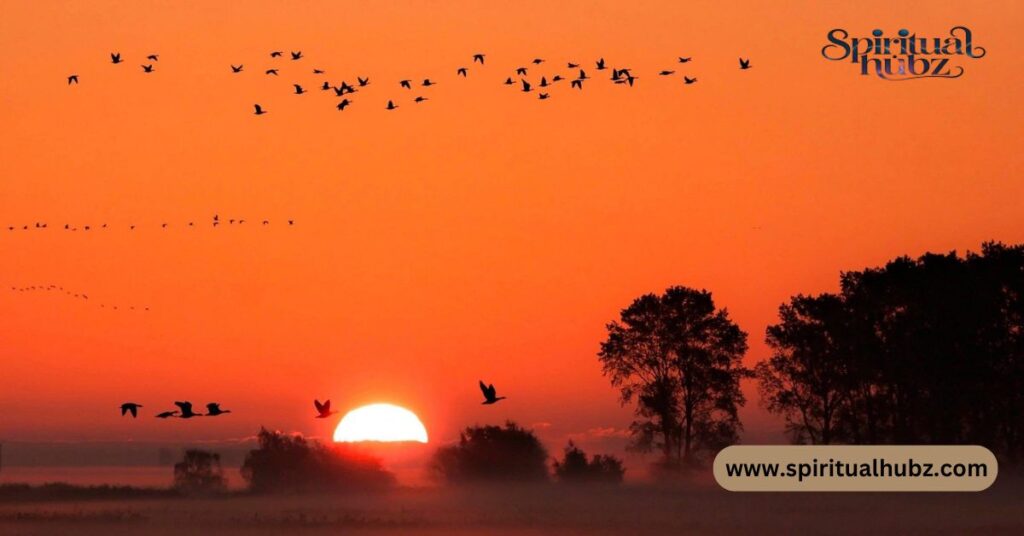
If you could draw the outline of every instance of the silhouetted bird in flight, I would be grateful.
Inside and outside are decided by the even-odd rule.
[[[159,57],[159,55],[157,54],[151,54],[147,56],[147,60],[152,61],[158,61]]]
[[[663,70],[659,72],[659,75],[664,76],[669,76],[673,74],[674,74],[675,71],[671,70]]]
[[[411,89],[411,81],[409,80],[401,80],[400,82],[400,86],[407,89]]]
[[[598,70],[602,70],[606,69],[605,62],[604,58],[600,58],[600,59],[596,61],[596,69]]]
[[[320,89],[324,91],[328,90],[332,89],[332,88],[329,83],[330,82],[325,81],[322,85]]]
[[[258,104],[254,104],[254,108],[255,110],[254,114],[257,115],[262,115],[266,113],[268,113]],[[217,223],[215,219],[215,224]]]
[[[151,64],[147,65],[143,65],[141,66],[144,72],[147,73],[152,73],[153,71],[153,66],[154,65]]]
[[[501,400],[506,399],[504,396],[500,397],[496,397],[496,390],[493,384],[489,385],[485,384],[482,380],[479,382],[479,386],[485,399],[485,401],[481,404],[486,405],[493,404]]]
[[[121,412],[121,416],[125,416],[127,413],[131,413],[132,417],[135,418],[137,417],[137,413],[139,408],[143,407],[141,404],[130,402],[121,405],[120,408]]]
[[[305,93],[305,91],[301,85],[297,84],[293,84],[294,88],[294,94],[300,95],[304,93]]]
[[[567,63],[567,68],[571,69],[575,69],[579,67],[579,64],[571,62]]]
[[[580,69],[578,79],[581,80],[585,80],[589,79],[589,78],[583,69]]]
[[[273,75],[277,76],[278,74],[278,70],[276,69],[269,69],[265,71],[265,74],[269,75]]]
[[[387,106],[386,110],[393,110],[397,108],[398,106],[393,103],[393,101],[389,100]]]
[[[750,68],[750,60],[748,59],[739,58],[740,69],[744,70]]]
[[[425,97],[421,96],[417,96],[414,100],[414,102],[419,103],[424,102],[422,101],[429,100]]]
[[[342,111],[349,105],[352,103],[347,99],[344,99],[336,106],[337,110]]]
[[[369,78],[365,78],[357,77],[357,79],[359,87],[364,87],[368,85],[369,83]]]
[[[175,410],[176,411],[165,411],[154,416],[157,418],[165,419],[168,418],[173,417],[179,413],[179,412]]]
[[[522,76],[526,76],[527,74],[527,68],[523,67],[519,67],[516,71],[516,74]]]
[[[236,66],[232,64],[231,67],[233,73],[237,73],[242,72],[244,65],[240,65]]]
[[[294,220],[288,220],[288,224],[291,226],[292,225],[294,225]]]
[[[687,85],[695,83],[698,80],[695,78],[691,78],[684,76],[684,81]]]
[[[324,74],[324,71],[320,69],[314,68],[312,72],[314,73],[312,74],[320,75]]]
[[[532,60],[532,62],[533,64],[538,65],[544,62],[545,60],[540,58],[536,58]]]
[[[692,58],[688,57],[678,57],[678,62],[681,63],[686,63],[690,61],[691,61]]]
[[[68,80],[68,85],[71,85],[73,83],[77,84],[79,81],[78,75],[74,74],[69,76],[68,75],[67,82]]]
[[[514,85],[515,83],[512,77],[508,77],[504,83],[506,85]]]
[[[428,77],[428,79],[424,79],[421,85],[425,87],[430,87],[428,86],[436,85],[436,82],[431,81]]]
[[[540,87],[547,87],[548,85],[548,83],[546,77],[543,77],[543,75],[540,83]]]
[[[121,56],[120,53],[111,53],[110,55],[112,63],[114,64],[118,64],[122,62]]]
[[[545,100],[549,98],[549,94],[545,93],[540,93],[539,95],[539,99],[541,100]]]
[[[338,413],[337,411],[331,411],[331,401],[327,400],[321,404],[318,400],[314,400],[314,404],[318,414],[315,418],[328,418],[332,415]]]
[[[457,75],[460,75],[464,77],[467,77],[468,72],[468,68],[462,67],[457,70]]]
[[[522,80],[522,91],[525,92],[530,92],[531,90],[531,86],[526,80]]]
[[[283,54],[282,53],[281,51],[273,51],[269,54],[272,58],[279,57]]]
[[[302,52],[300,51],[294,51],[290,53],[291,55],[291,59],[293,60],[297,60],[302,58]]]
[[[482,66],[484,64],[484,60],[485,56],[484,54],[477,53],[479,54],[474,54],[473,59],[474,63],[478,61]]]
[[[571,88],[576,88],[582,90],[583,79],[579,79],[571,81]]]
[[[559,76],[561,75],[556,74],[552,79],[552,83],[554,83],[563,80],[563,77]]]
[[[196,417],[200,417],[203,415],[198,413],[193,412],[192,405],[190,402],[184,401],[177,401],[173,403],[180,408],[181,412],[180,418],[186,419]]]
[[[228,413],[231,413],[231,410],[221,410],[219,403],[210,403],[206,404],[207,410],[206,416],[210,416],[213,417]]]

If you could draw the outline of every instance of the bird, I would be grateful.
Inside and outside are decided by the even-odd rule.
[[[142,68],[145,73],[152,73],[153,71],[153,67],[152,63],[147,65],[141,65]]]
[[[749,58],[747,59],[739,58],[740,69],[743,70],[749,69],[751,67]]]
[[[347,106],[351,104],[351,102],[347,99],[343,99],[336,107],[338,111],[343,111]]]
[[[536,65],[539,65],[545,61],[545,60],[540,58],[536,58],[532,60],[532,63]]]
[[[294,88],[294,94],[299,95],[300,95],[306,92],[305,91],[301,85],[297,84],[293,84]]]
[[[526,80],[522,80],[522,91],[525,92],[530,92],[531,90],[531,86]]]
[[[293,60],[297,60],[302,58],[302,52],[300,51],[294,51],[290,53],[291,55],[291,59]]]
[[[421,85],[425,87],[430,87],[428,86],[436,85],[436,82],[431,81],[428,77],[427,79],[424,79]]]
[[[482,405],[490,405],[507,398],[503,396],[498,398],[496,395],[496,390],[493,384],[489,385],[485,384],[481,379],[479,385],[485,399]]]
[[[663,70],[659,72],[659,75],[664,76],[669,76],[673,74],[674,74],[675,71],[671,70]]]
[[[692,58],[690,57],[678,57],[678,62],[681,63],[686,63],[690,61],[691,61]]]
[[[555,74],[552,79],[552,83],[557,82],[563,80],[563,78],[561,75]]]
[[[125,416],[127,413],[131,413],[132,417],[135,418],[137,417],[137,413],[139,408],[144,407],[140,404],[131,402],[126,402],[128,403],[123,403],[120,407],[121,412],[121,416]]]
[[[118,64],[122,62],[121,55],[120,53],[111,53],[110,55],[112,63],[114,64]]]
[[[321,87],[321,90],[325,91],[328,90],[332,89],[332,88],[329,83],[330,82],[324,81]]]
[[[289,226],[294,225],[294,220],[289,219],[288,222]]]
[[[369,83],[369,78],[365,78],[357,77],[357,79],[359,87],[364,87],[368,85]]]
[[[549,98],[549,94],[545,93],[540,93],[539,95],[539,99],[541,100],[545,100]]]
[[[155,61],[154,62],[159,60],[159,55],[157,54],[151,54],[147,56],[147,60],[151,61]]]
[[[526,76],[527,74],[527,68],[523,67],[519,67],[516,71],[516,74],[522,76]]]
[[[322,403],[317,400],[314,400],[314,404],[318,414],[315,418],[328,418],[332,415],[338,413],[337,411],[331,411],[331,400],[326,400]]]
[[[589,78],[583,69],[580,69],[578,79],[582,80],[586,80],[589,79]]]
[[[271,57],[280,57],[282,54],[282,52],[280,51],[272,51],[270,54]]]
[[[546,77],[543,77],[543,75],[540,83],[540,87],[547,87],[548,85],[548,83]]]
[[[237,73],[242,72],[244,65],[240,65],[236,66],[232,64],[231,67],[233,73]]]
[[[508,77],[504,83],[506,85],[514,85],[515,83],[512,77]]]
[[[429,99],[426,98],[426,97],[421,96],[417,96],[414,100],[414,102],[419,103]]]
[[[571,88],[576,88],[582,90],[582,87],[583,79],[579,79],[571,81]]]
[[[277,76],[278,74],[278,70],[276,69],[269,69],[265,71],[265,74],[269,75],[273,75]]]
[[[320,69],[314,68],[312,72],[313,72],[313,74],[321,75],[325,73],[326,72]]]
[[[196,417],[200,417],[203,415],[198,413],[193,412],[191,403],[186,401],[177,401],[173,403],[180,408],[181,412],[180,418],[186,419]]]
[[[219,404],[211,402],[206,405],[207,409],[207,416],[215,417],[227,413],[231,413],[231,410],[222,410]]]
[[[460,67],[457,71],[457,75],[460,75],[464,77],[467,77],[468,69],[464,67]]]
[[[697,78],[691,78],[684,76],[684,81],[687,85],[695,83],[697,80]]]
[[[478,61],[483,66],[484,62],[485,55],[480,53],[476,53],[478,54],[474,54],[473,59],[474,63]]]
[[[407,89],[411,89],[411,80],[401,80],[400,82],[400,86]]]
[[[262,115],[266,113],[267,113],[261,106],[260,104],[254,104],[254,108],[255,110],[254,114],[257,115]]]
[[[567,64],[567,68],[571,69],[575,69],[579,67],[579,64],[571,62],[568,62]]]
[[[596,61],[596,69],[598,70],[602,70],[606,69],[605,62],[604,58],[601,58]]]
[[[68,86],[74,83],[76,84],[79,83],[79,79],[77,74],[73,74],[67,77]]]
[[[157,418],[165,419],[167,418],[176,416],[179,412],[175,410],[176,411],[165,411],[154,416]]]
[[[397,108],[398,106],[393,103],[393,101],[389,100],[387,106],[386,110],[393,110]]]

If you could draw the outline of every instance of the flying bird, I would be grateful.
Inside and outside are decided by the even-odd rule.
[[[77,74],[73,74],[73,75],[68,76],[67,81],[69,86],[73,83],[77,84],[78,82],[79,84],[79,79]]]
[[[359,87],[364,87],[368,85],[369,83],[369,78],[365,78],[357,77],[357,79]]]
[[[684,81],[687,85],[695,83],[697,80],[697,78],[691,78],[684,76]]]
[[[389,100],[387,106],[386,110],[393,110],[397,108],[398,106],[393,103],[393,101]]]
[[[508,77],[504,83],[506,85],[514,85],[515,83],[512,78],[513,77]]]
[[[320,89],[324,91],[328,90],[332,89],[332,88],[329,83],[330,82],[325,81],[322,85]]]
[[[254,104],[254,110],[255,108],[254,114],[257,115],[262,115],[266,113],[267,113],[261,106],[260,104]],[[216,220],[215,218],[215,222],[216,224]]]
[[[277,76],[278,74],[278,70],[276,69],[269,69],[265,71],[265,74],[269,75],[273,75]]]
[[[507,398],[503,396],[498,398],[496,395],[496,390],[493,384],[489,385],[485,384],[482,380],[479,382],[479,386],[485,399],[485,401],[481,404],[486,405],[490,405]]]
[[[547,87],[548,85],[548,83],[546,77],[543,77],[543,75],[540,83],[540,87]]]
[[[673,74],[674,74],[675,71],[671,70],[663,70],[659,72],[659,75],[664,76],[669,76]]]
[[[567,63],[567,68],[571,69],[575,69],[579,67],[579,64],[571,62]]]
[[[436,82],[431,81],[428,77],[428,79],[424,79],[422,83],[422,86],[427,87],[434,85],[436,85]]]
[[[207,409],[207,414],[205,415],[213,417],[228,413],[231,413],[231,410],[222,410],[219,404],[211,402],[206,405]]]
[[[576,88],[582,90],[583,79],[579,79],[571,81],[571,88]]]
[[[517,75],[526,76],[527,74],[527,68],[523,67],[519,67],[518,69],[517,67],[516,73]]]
[[[151,54],[147,56],[147,60],[151,61],[155,61],[154,62],[159,60],[159,55],[157,54]]]
[[[400,82],[400,86],[407,89],[411,89],[411,80],[401,80]]]
[[[152,73],[153,71],[153,67],[152,63],[147,65],[141,65],[142,68],[145,73]]]
[[[232,64],[231,67],[233,73],[237,73],[242,72],[244,65],[240,65],[236,66]]]
[[[317,75],[321,75],[325,73],[326,72],[320,69],[314,68],[312,72]]]
[[[482,66],[484,64],[484,60],[485,56],[484,54],[477,53],[479,54],[474,54],[473,59],[474,63],[478,61]]]
[[[323,419],[324,418],[328,418],[332,415],[338,413],[337,411],[331,411],[331,401],[327,400],[322,403],[317,400],[314,400],[314,404],[318,414],[315,418]]]
[[[176,416],[179,412],[175,410],[176,411],[165,411],[154,416],[157,418],[164,419]]]
[[[301,85],[297,84],[293,84],[294,88],[294,94],[299,95],[306,93],[304,89]]]
[[[121,55],[120,53],[111,53],[110,55],[112,63],[114,64],[118,64],[122,62]]]
[[[290,53],[291,55],[291,59],[293,60],[297,60],[302,58],[302,52],[300,51],[294,51]]]
[[[135,418],[137,417],[137,413],[139,408],[143,407],[141,404],[130,402],[121,405],[120,408],[121,412],[121,416],[125,416],[127,413],[131,413],[132,417]]]
[[[186,419],[196,417],[201,417],[202,414],[193,412],[192,405],[189,401],[177,401],[173,403],[180,408],[181,412],[180,418]]]
[[[545,100],[549,98],[549,94],[545,93],[540,93],[539,95],[539,99],[541,100]]]
[[[690,61],[691,61],[692,58],[690,57],[678,57],[678,62],[681,63],[686,63]]]
[[[272,51],[270,54],[271,57],[280,57],[282,54],[282,52],[280,51]]]
[[[347,99],[344,99],[336,106],[337,110],[342,111],[349,105],[352,103]]]
[[[536,65],[539,65],[545,61],[545,60],[540,58],[536,58],[532,60],[532,63]]]
[[[468,69],[464,67],[462,67],[457,70],[457,75],[460,75],[464,77],[467,77]]]
[[[604,58],[600,58],[600,59],[596,61],[596,69],[598,70],[602,70],[606,69],[605,62]]]
[[[747,59],[739,58],[739,62],[740,68],[741,70],[745,70],[750,68],[750,62],[749,58]]]
[[[414,100],[414,102],[419,103],[424,102],[422,101],[429,100],[425,97],[421,96],[417,96]]]
[[[583,69],[580,69],[579,74],[579,80],[585,80],[589,79],[589,78]]]

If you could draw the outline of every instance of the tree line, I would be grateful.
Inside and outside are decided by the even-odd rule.
[[[986,446],[1007,464],[1022,461],[1024,432],[1024,245],[983,244],[980,253],[926,254],[916,259],[901,256],[882,267],[841,273],[839,292],[796,296],[780,306],[778,322],[766,328],[766,340],[772,355],[751,369],[742,366],[748,335],[730,319],[726,308],[717,308],[709,291],[677,287],[639,297],[607,326],[607,335],[598,355],[605,374],[619,390],[622,403],[635,405],[631,448],[642,451],[659,450],[664,467],[681,468],[704,465],[720,448],[737,440],[741,425],[736,412],[745,402],[739,383],[746,378],[755,378],[763,406],[782,418],[793,443],[828,444],[978,444]]]

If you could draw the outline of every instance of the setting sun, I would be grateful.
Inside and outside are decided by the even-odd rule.
[[[379,403],[361,407],[348,412],[337,426],[333,438],[335,442],[380,441],[384,442],[413,441],[427,444],[427,433],[423,424],[414,413],[404,408],[390,404]]]

